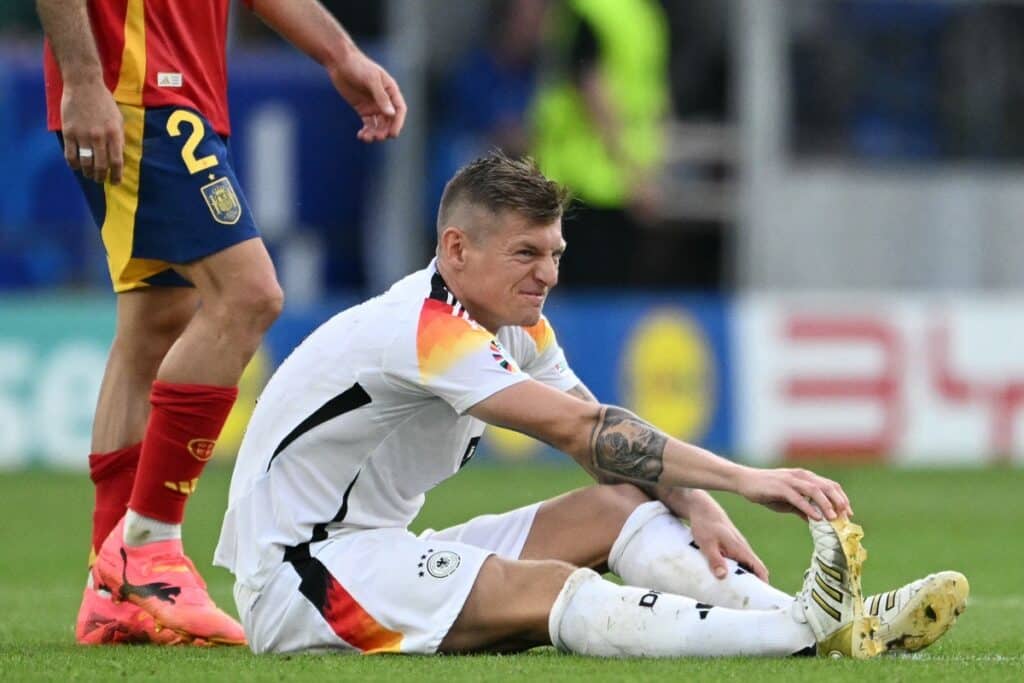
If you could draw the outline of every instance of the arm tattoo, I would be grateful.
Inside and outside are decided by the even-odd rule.
[[[663,470],[663,454],[668,438],[655,428],[629,411],[613,406],[605,406],[592,435],[591,446],[594,466],[599,472],[612,474],[626,479],[644,482],[657,482]]]

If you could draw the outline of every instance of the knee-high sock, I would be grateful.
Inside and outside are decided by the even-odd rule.
[[[700,602],[737,609],[776,609],[790,606],[794,598],[762,581],[754,574],[745,570],[732,560],[728,560],[728,575],[721,580],[713,575],[706,559],[694,542],[690,528],[681,522],[661,502],[653,501],[638,506],[627,520],[610,552],[608,567],[627,584],[635,586],[648,586],[658,590],[694,598]]]
[[[97,551],[107,536],[125,514],[132,490],[141,448],[141,442],[107,453],[94,453],[89,455],[89,463],[90,477],[95,485],[95,501],[93,515],[92,540],[89,563],[91,567]]]
[[[150,396],[152,408],[148,421],[131,496],[127,507],[136,514],[125,522],[125,541],[133,546],[154,539],[152,534],[134,532],[149,520],[164,527],[180,525],[183,519],[186,501],[195,489],[199,477],[213,453],[213,448],[237,396],[238,388],[204,385],[170,383],[157,380],[153,384]]]
[[[569,577],[552,607],[549,619],[549,630],[552,642],[558,649],[583,655],[668,657],[682,656],[786,656],[803,652],[814,646],[815,638],[796,604],[775,610],[741,610],[710,606],[685,597],[629,586],[620,586],[604,580],[590,569],[578,569]]]

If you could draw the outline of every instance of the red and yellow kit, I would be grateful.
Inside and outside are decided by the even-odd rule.
[[[118,103],[146,108],[182,106],[197,110],[208,120],[218,134],[228,135],[230,131],[227,102],[226,37],[230,0],[93,0],[88,3],[88,10],[107,86]],[[61,130],[60,107],[63,85],[57,62],[47,41],[44,58],[49,130]],[[253,0],[242,0],[250,7]]]

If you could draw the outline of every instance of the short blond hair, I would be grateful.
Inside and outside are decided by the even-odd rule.
[[[569,191],[565,187],[543,175],[534,161],[530,157],[512,158],[496,150],[471,162],[459,170],[446,185],[441,200],[437,218],[437,229],[439,234],[449,225],[453,215],[458,207],[465,204],[484,209],[494,214],[504,211],[512,211],[536,225],[547,225],[560,218],[571,199]]]

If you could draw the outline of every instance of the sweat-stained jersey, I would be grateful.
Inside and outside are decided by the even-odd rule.
[[[98,0],[86,3],[103,71],[104,81],[118,103],[147,108],[170,106],[184,106],[200,111],[219,134],[230,135],[227,99],[226,37],[230,0]],[[48,40],[44,48],[44,64],[47,104],[47,122],[49,130],[60,130],[63,81],[51,47]],[[251,0],[242,0],[250,7]]]
[[[505,327],[492,334],[473,321],[449,291],[434,264],[403,279],[384,294],[334,316],[299,345],[274,374],[257,403],[241,447],[232,478],[228,505],[214,562],[232,571],[243,586],[258,591],[289,550],[351,530],[406,527],[421,509],[425,493],[458,471],[473,455],[486,424],[464,413],[474,404],[529,377],[564,391],[578,384],[546,318],[530,328]]]

